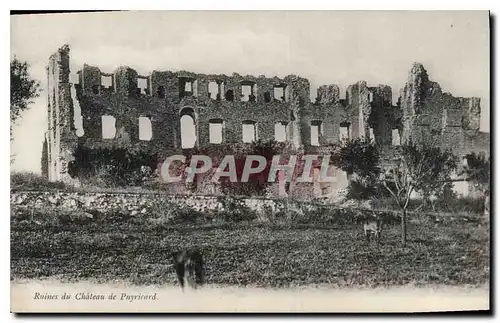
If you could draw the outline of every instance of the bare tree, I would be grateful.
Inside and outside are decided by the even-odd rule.
[[[392,167],[388,167],[381,177],[384,186],[390,194],[395,200],[401,211],[401,227],[402,233],[401,240],[404,246],[407,239],[407,212],[412,193],[427,190],[437,190],[439,186],[444,186],[447,182],[442,179],[448,178],[453,170],[456,168],[456,157],[448,150],[442,152],[440,148],[427,145],[419,145],[409,142],[401,147],[401,156]]]

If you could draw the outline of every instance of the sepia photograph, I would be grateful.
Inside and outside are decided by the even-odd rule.
[[[164,11],[160,10],[10,14],[10,308],[12,313],[178,313],[257,312],[390,313],[490,311],[491,247],[490,190],[490,11]]]

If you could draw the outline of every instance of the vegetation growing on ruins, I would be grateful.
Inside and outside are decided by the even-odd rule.
[[[151,175],[152,171],[156,169],[161,160],[159,155],[122,148],[89,148],[82,146],[77,146],[73,153],[74,160],[68,164],[68,173],[73,177],[79,177],[84,184],[87,181],[99,181],[98,184],[105,187],[117,187],[141,185]]]
[[[424,142],[430,133],[442,147],[452,147],[460,155],[476,146],[485,151],[490,137],[479,132],[480,102],[478,98],[458,98],[443,92],[438,84],[431,81],[421,64],[414,64],[397,105],[392,105],[392,88],[381,85],[371,88],[364,81],[348,86],[345,99],[340,99],[338,85],[320,86],[315,104],[309,104],[310,85],[307,79],[289,76],[278,82],[284,97],[271,99],[278,78],[252,78],[257,91],[245,102],[239,101],[243,75],[224,76],[214,100],[205,86],[212,76],[185,72],[154,72],[147,82],[147,88],[138,88],[138,73],[130,68],[120,68],[112,74],[102,74],[99,68],[84,64],[75,98],[69,94],[69,47],[63,47],[50,60],[49,79],[60,77],[60,83],[50,82],[49,115],[65,116],[53,125],[43,145],[41,175],[16,173],[11,176],[11,190],[85,191],[92,187],[113,193],[134,188],[156,193],[166,187],[157,174],[166,155],[183,154],[187,160],[173,170],[179,174],[195,155],[208,155],[217,167],[226,155],[235,155],[237,177],[241,178],[247,155],[262,155],[266,161],[265,170],[251,175],[248,182],[233,182],[223,176],[219,182],[220,194],[213,203],[223,207],[218,211],[204,211],[196,206],[179,207],[170,202],[171,195],[153,195],[151,208],[139,203],[137,209],[127,208],[124,194],[117,203],[106,194],[98,208],[88,209],[81,200],[40,194],[25,204],[27,198],[11,197],[11,279],[57,277],[67,280],[93,279],[98,281],[123,280],[137,284],[172,283],[176,280],[165,256],[181,245],[201,247],[207,261],[209,284],[286,287],[315,284],[364,287],[410,284],[486,284],[489,280],[489,218],[481,214],[487,204],[472,198],[458,198],[452,194],[450,178],[458,163],[451,151],[424,144],[404,143],[413,138]],[[271,184],[268,179],[273,155],[282,155],[282,164],[289,161],[288,143],[298,149],[294,178],[303,171],[302,150],[318,152],[331,151],[331,164],[348,173],[350,179],[346,198],[355,205],[339,207],[311,199],[298,209],[291,208],[292,198],[280,198],[287,208],[256,211],[247,205],[260,205]],[[14,58],[11,64],[11,126],[38,95],[40,84],[29,76],[29,65]],[[490,179],[490,160],[483,155],[468,155],[467,177],[489,197]],[[370,199],[373,208],[386,224],[380,245],[365,242],[359,225],[372,213],[357,206]],[[192,118],[197,147],[191,149],[177,149],[182,141],[177,118],[184,114]],[[248,120],[253,126],[253,138],[273,138],[272,124],[281,125],[287,144],[268,139],[241,144],[241,125]],[[138,110],[150,119],[152,140],[136,140]],[[115,135],[101,141],[99,134],[103,113],[115,114]],[[85,138],[66,136],[74,131],[74,117],[76,102],[85,123]],[[197,175],[187,188],[204,194],[212,172]],[[224,125],[219,145],[210,143],[210,120]],[[355,139],[327,147],[342,138],[341,129],[347,137],[371,136],[373,140]],[[234,195],[255,197],[250,200],[235,201]],[[83,186],[73,188],[68,174]],[[112,87],[104,86],[102,76],[109,77]],[[465,133],[477,133],[467,140],[463,140]],[[412,192],[420,193],[423,198],[413,199]],[[192,204],[202,204],[195,198],[189,197]],[[62,179],[68,183],[47,181],[51,179]],[[76,146],[71,156],[65,152]],[[431,196],[438,196],[438,200],[431,203]]]
[[[480,216],[482,204],[470,199],[439,200],[435,206],[437,213],[424,207],[417,213],[409,212],[421,206],[422,201],[409,199],[412,190],[422,190],[424,185],[437,190],[453,168],[454,158],[450,153],[414,145],[402,146],[401,160],[389,174],[380,171],[387,192],[392,191],[392,200],[375,199],[373,208],[387,210],[379,213],[387,224],[380,245],[368,244],[363,238],[358,225],[367,215],[350,208],[339,209],[326,205],[313,212],[308,210],[306,203],[303,210],[265,211],[261,215],[232,200],[220,197],[225,209],[219,212],[203,212],[175,206],[164,200],[157,200],[150,211],[133,216],[126,212],[112,211],[108,213],[64,210],[60,208],[44,209],[13,208],[11,216],[11,239],[12,279],[26,278],[33,279],[56,277],[71,281],[84,278],[104,282],[120,280],[136,284],[156,284],[175,283],[175,277],[163,256],[181,245],[201,247],[207,260],[209,284],[272,287],[286,287],[317,284],[328,284],[341,287],[374,287],[384,285],[466,284],[481,285],[489,282],[489,230],[488,219]],[[376,156],[375,148],[358,141],[350,144],[331,160],[353,173],[370,178],[371,173],[363,173],[363,168],[377,169],[377,162],[362,166],[367,155]],[[42,177],[17,175],[11,178],[13,186],[22,187],[28,183],[40,189],[70,189],[61,183],[51,183]],[[486,163],[479,162],[470,164],[479,173],[473,173],[479,183],[490,174]],[[129,170],[142,163],[127,155],[119,155],[115,160],[125,162],[118,170]],[[256,146],[247,151],[263,154],[274,152],[275,146]],[[411,237],[406,240],[406,230],[412,231]],[[80,160],[80,164],[93,165],[85,160]],[[392,212],[399,209],[404,214]],[[402,235],[404,245],[399,243]]]

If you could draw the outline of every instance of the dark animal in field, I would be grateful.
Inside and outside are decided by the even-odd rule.
[[[177,275],[178,280],[183,291],[186,284],[194,289],[197,289],[197,287],[203,285],[205,281],[205,266],[202,254],[198,249],[194,249],[190,250],[184,250],[172,253],[174,267]]]
[[[374,218],[370,219],[366,219],[363,225],[364,233],[365,236],[368,241],[370,241],[370,237],[373,235],[377,241],[378,242],[379,241],[381,236],[381,232],[383,228],[383,224],[382,219],[374,214],[375,216]]]

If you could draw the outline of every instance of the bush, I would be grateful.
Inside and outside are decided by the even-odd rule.
[[[219,212],[216,216],[222,219],[226,222],[240,222],[253,221],[257,219],[257,213],[246,206],[243,202],[236,200],[232,198],[222,198],[221,200],[223,207],[223,211]]]
[[[88,213],[82,210],[66,210],[59,208],[41,207],[43,208],[30,208],[13,206],[11,209],[11,225],[13,228],[34,225],[39,229],[48,228],[59,228],[62,226],[73,225],[82,226],[96,221],[94,214]],[[109,217],[102,218],[109,221]]]
[[[290,219],[292,223],[301,224],[331,224],[341,222],[346,219],[338,215],[338,210],[333,210],[325,208],[321,208],[315,211],[306,210],[300,213],[292,211],[290,215]]]
[[[172,211],[169,215],[169,224],[200,224],[208,222],[208,219],[205,213],[194,210],[177,208]]]
[[[479,198],[459,197],[461,198],[448,199],[444,199],[438,200],[434,202],[436,210],[443,212],[447,212],[454,213],[462,212],[479,214],[483,214],[484,210],[484,198]]]
[[[187,208],[182,208],[174,204],[167,200],[163,199],[155,199],[152,205],[151,205],[149,214],[151,214],[153,218],[148,220],[157,224],[175,225],[180,224],[199,224],[208,222],[210,219],[205,212],[202,212]]]
[[[356,180],[351,180],[347,188],[347,192],[346,197],[347,199],[358,200],[358,201],[367,200],[375,198],[379,199],[380,198],[387,198],[391,197],[390,194],[384,186],[380,183],[371,183],[367,185],[360,181]]]
[[[72,154],[75,159],[68,164],[68,172],[71,177],[80,179],[84,183],[96,184],[100,186],[109,186],[113,187],[120,186],[129,186],[140,185],[146,181],[152,176],[160,161],[159,155],[145,152],[121,148],[115,148],[111,149],[105,148],[90,148],[82,146],[78,146],[74,150]]]
[[[54,182],[50,182],[47,178],[37,174],[30,172],[13,172],[10,177],[11,190],[72,190],[73,188],[60,181]]]

